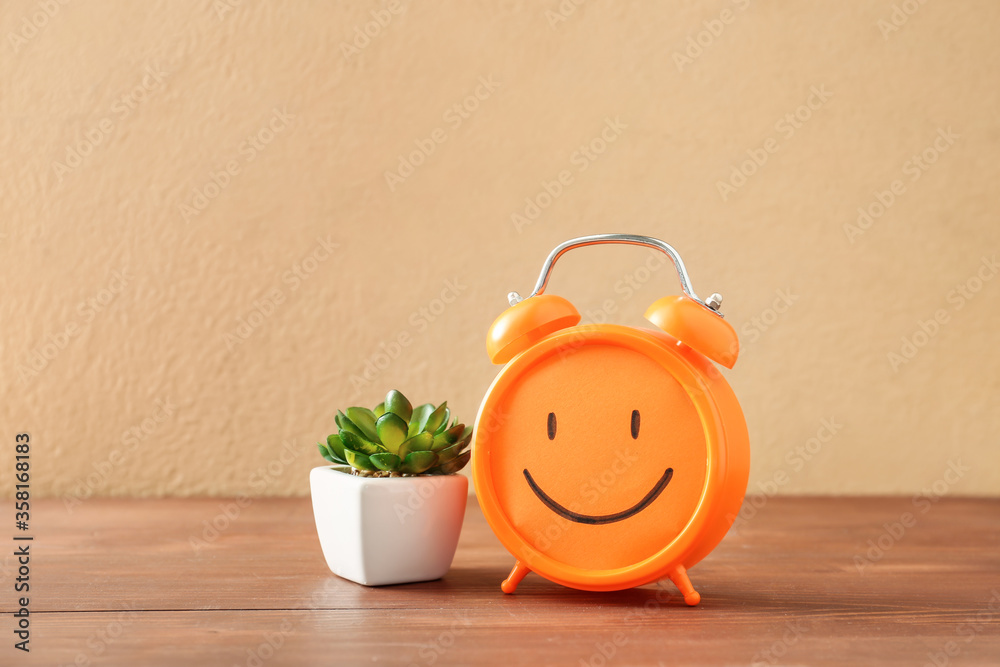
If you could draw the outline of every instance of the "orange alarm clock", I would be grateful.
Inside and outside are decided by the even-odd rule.
[[[487,351],[494,364],[506,364],[489,388],[477,417],[471,468],[477,496],[489,525],[517,562],[501,589],[510,594],[529,571],[570,588],[599,591],[619,590],[670,578],[691,606],[701,601],[686,573],[721,541],[738,513],[746,491],[749,468],[749,441],[744,417],[734,393],[713,362],[732,368],[739,352],[736,332],[720,313],[721,295],[714,294],[704,301],[696,296],[681,258],[671,246],[657,239],[625,234],[602,234],[572,239],[555,248],[545,262],[533,293],[523,301],[515,291],[507,295],[511,306],[496,319],[488,332]],[[543,293],[557,258],[573,248],[606,243],[641,245],[661,250],[673,261],[684,295],[661,297],[644,314],[658,330],[607,324],[579,325],[580,313],[567,299]]]

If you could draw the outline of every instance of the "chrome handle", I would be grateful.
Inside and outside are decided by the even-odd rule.
[[[668,256],[677,272],[682,291],[689,297],[713,312],[717,313],[722,301],[721,295],[714,293],[706,300],[701,300],[693,290],[690,278],[682,259],[674,248],[661,240],[646,236],[627,234],[599,234],[580,237],[563,242],[550,253],[545,262],[531,296],[543,294],[556,261],[569,250],[580,247],[603,244],[623,244],[643,246],[659,250]],[[521,300],[520,296],[515,292],[508,293],[508,299],[512,305]]]

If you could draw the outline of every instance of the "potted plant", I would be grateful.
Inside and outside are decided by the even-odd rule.
[[[452,419],[446,402],[436,406],[429,403],[414,408],[402,393],[393,389],[374,410],[356,406],[336,414],[337,432],[318,445],[322,457],[334,465],[311,469],[310,484],[315,520],[324,556],[330,569],[339,576],[369,586],[425,581],[442,577],[450,567],[456,549],[467,502],[468,481],[464,476],[455,474],[469,462],[472,429]]]

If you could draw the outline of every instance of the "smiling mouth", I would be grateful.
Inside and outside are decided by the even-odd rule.
[[[522,470],[530,488],[541,501],[553,511],[561,516],[572,521],[585,524],[596,525],[608,524],[626,519],[640,512],[651,504],[667,486],[672,479],[673,469],[669,467],[663,474],[654,487],[637,503],[628,509],[612,514],[596,516],[583,514],[572,511],[557,502],[540,489],[527,469]]]

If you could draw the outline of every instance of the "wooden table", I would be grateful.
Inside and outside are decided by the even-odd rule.
[[[0,665],[193,665],[452,664],[672,665],[683,664],[843,665],[847,664],[952,665],[1000,665],[1000,500],[944,499],[925,507],[905,498],[880,499],[756,498],[761,508],[690,574],[703,599],[700,607],[687,608],[669,583],[615,593],[590,593],[566,589],[530,574],[513,596],[503,596],[498,587],[513,562],[489,530],[473,499],[452,571],[437,582],[369,589],[332,576],[322,559],[308,499],[256,500],[242,506],[226,500],[88,500],[69,513],[58,500],[34,502],[31,574],[31,654],[13,650],[12,617],[5,612]],[[17,567],[10,555],[4,561],[3,612],[14,611],[12,588]],[[916,525],[896,527],[907,512]]]

